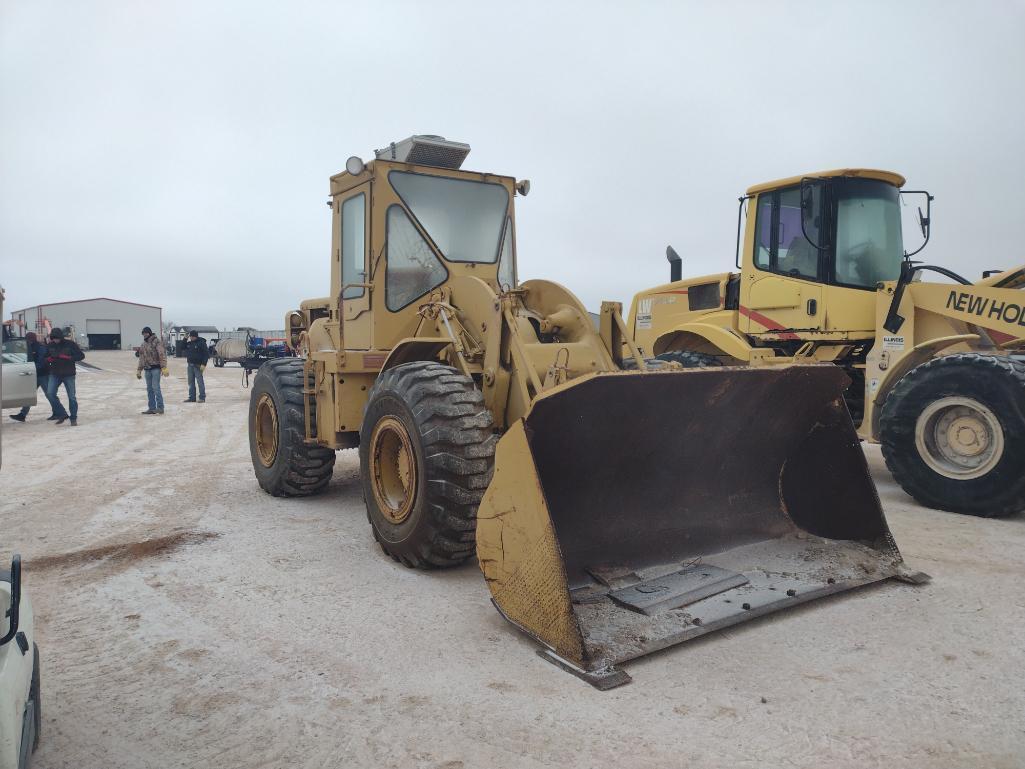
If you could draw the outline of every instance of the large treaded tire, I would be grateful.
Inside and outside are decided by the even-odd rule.
[[[249,439],[252,463],[259,485],[272,496],[308,496],[322,491],[330,481],[335,460],[335,450],[325,447],[306,443],[303,392],[305,372],[303,359],[276,359],[268,362],[259,368],[252,386],[249,413]],[[256,436],[255,422],[258,402],[264,394],[269,396],[277,415],[277,450],[272,464],[267,468],[260,459]],[[316,420],[316,402],[311,399],[311,419]]]
[[[369,394],[360,436],[360,463],[367,513],[373,532],[385,553],[408,567],[426,569],[458,565],[474,555],[477,507],[492,477],[496,439],[492,427],[492,417],[472,379],[453,368],[436,362],[411,362],[381,373]],[[372,465],[375,428],[384,420],[401,423],[409,438],[415,460],[415,488],[407,518],[397,523],[388,518],[375,496],[375,469]]]
[[[722,367],[722,361],[715,356],[703,353],[688,351],[667,351],[656,356],[656,360],[668,361],[678,363],[685,368]]]
[[[882,454],[893,477],[904,490],[922,504],[942,510],[987,517],[1001,517],[1025,510],[1025,358],[967,353],[940,357],[914,368],[900,380],[886,399],[880,417]],[[990,410],[1002,427],[1004,446],[1000,460],[985,475],[965,480],[948,478],[932,469],[922,458],[916,444],[916,426],[919,415],[934,401],[951,395],[973,399]]]

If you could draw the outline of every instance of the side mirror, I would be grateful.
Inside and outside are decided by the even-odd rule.
[[[7,644],[14,638],[18,631],[20,622],[21,582],[21,560],[20,555],[14,554],[9,575],[11,588],[10,608],[5,612],[9,622],[8,631],[0,639],[0,646]]]
[[[670,282],[676,282],[682,280],[682,259],[671,245],[666,248],[666,257],[670,264]]]
[[[902,202],[908,195],[920,195],[925,197],[926,207],[925,212],[922,211],[921,206],[917,207],[917,214],[918,222],[923,238],[922,244],[916,249],[910,252],[905,249],[905,257],[906,259],[921,252],[929,242],[931,231],[931,202],[935,199],[928,191],[922,190],[901,190],[900,195]]]
[[[825,180],[805,178],[801,180],[800,191],[801,225],[802,233],[807,241],[818,250],[828,249],[831,245],[822,238],[823,229],[822,224],[826,219],[823,214],[826,184]],[[812,234],[816,235],[814,240]]]

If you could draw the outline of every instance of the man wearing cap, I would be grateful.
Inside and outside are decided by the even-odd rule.
[[[196,385],[198,380],[198,402],[205,403],[205,392],[204,371],[209,358],[209,352],[206,340],[200,336],[196,330],[190,330],[184,348],[188,366],[188,378],[189,394],[185,402],[196,402],[197,398]]]
[[[76,362],[84,359],[84,354],[78,345],[72,340],[64,338],[63,329],[53,328],[50,333],[49,343],[46,350],[46,359],[49,369],[49,379],[47,389],[47,396],[57,417],[55,424],[59,425],[70,418],[70,425],[77,426],[78,405],[76,394]],[[58,388],[63,385],[68,396],[68,410],[65,410],[58,396]]]
[[[158,336],[153,333],[149,326],[142,328],[143,342],[138,351],[139,360],[136,378],[141,379],[145,376],[147,389],[148,407],[142,414],[164,414],[164,404],[161,389],[160,376],[169,376],[166,353]]]

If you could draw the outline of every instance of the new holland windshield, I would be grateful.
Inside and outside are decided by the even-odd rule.
[[[896,280],[899,276],[903,253],[899,191],[892,185],[881,181],[852,178],[836,179],[834,188],[836,196],[835,281],[840,284],[874,289],[877,282]]]
[[[451,262],[495,263],[499,256],[509,201],[508,191],[502,184],[439,177],[409,172],[391,171],[388,176],[390,184],[436,245],[445,259]]]

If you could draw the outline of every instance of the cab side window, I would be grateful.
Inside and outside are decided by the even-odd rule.
[[[757,231],[754,260],[756,267],[763,270],[810,280],[819,280],[819,251],[808,239],[802,229],[800,187],[794,187],[765,194],[759,198],[756,227]],[[810,238],[817,238],[817,228],[807,233]]]
[[[361,286],[354,286],[349,284],[365,283],[365,194],[361,193],[344,201],[341,208],[341,244],[342,284],[349,287],[343,291],[343,299],[351,299],[363,296],[365,289]]]

